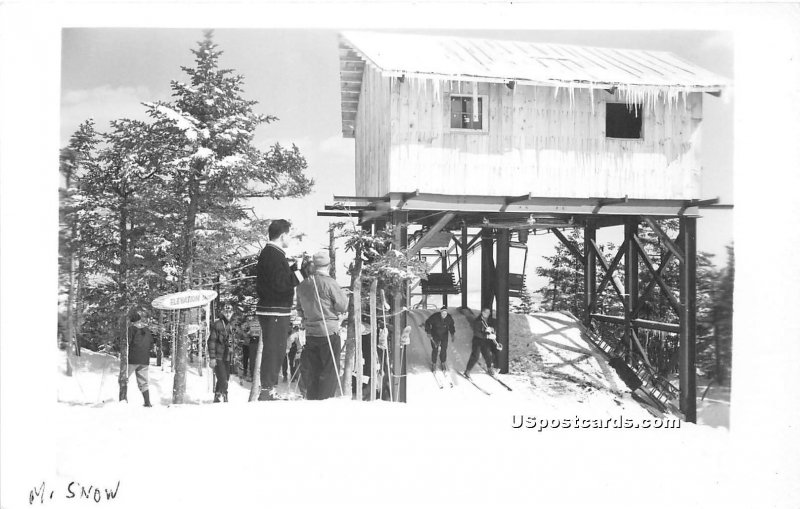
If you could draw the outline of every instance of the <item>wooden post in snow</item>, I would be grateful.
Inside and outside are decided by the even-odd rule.
[[[363,363],[362,342],[362,327],[361,290],[361,277],[360,274],[354,280],[352,292],[353,292],[354,306],[352,320],[354,320],[355,358],[354,368],[356,379],[356,400],[361,402],[363,397],[362,384]]]
[[[370,391],[369,400],[373,402],[376,398],[377,384],[377,336],[378,332],[377,323],[377,279],[373,279],[370,286],[370,350],[369,355],[370,362],[369,389]]]

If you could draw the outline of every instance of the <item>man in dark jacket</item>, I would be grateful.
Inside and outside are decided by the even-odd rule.
[[[260,323],[263,345],[260,372],[260,381],[261,391],[258,398],[260,401],[276,399],[276,387],[291,330],[290,317],[291,309],[294,299],[294,288],[304,279],[297,269],[297,262],[290,264],[286,257],[285,249],[289,246],[291,225],[287,220],[279,219],[271,222],[268,230],[269,241],[261,252],[258,260],[256,284],[258,299],[256,311]]]
[[[469,379],[471,370],[477,362],[480,354],[482,354],[489,374],[493,376],[495,374],[493,366],[494,362],[494,344],[486,335],[494,333],[494,321],[491,315],[491,309],[485,307],[477,318],[473,321],[473,330],[472,349],[471,354],[468,360],[464,376]]]
[[[232,341],[231,318],[234,309],[231,304],[224,304],[221,315],[211,326],[207,343],[209,355],[209,365],[213,368],[216,379],[214,403],[219,402],[221,397],[224,402],[228,402],[228,385],[232,356]]]
[[[439,313],[432,314],[425,322],[425,330],[428,335],[431,342],[432,349],[431,362],[431,370],[435,371],[438,357],[441,363],[441,367],[442,371],[447,371],[446,361],[449,335],[455,339],[455,327],[453,318],[449,315],[445,306],[441,306]]]
[[[135,372],[138,387],[142,393],[145,407],[152,407],[149,397],[148,374],[148,369],[150,361],[150,352],[153,342],[153,336],[147,327],[141,320],[141,315],[136,311],[132,311],[129,317],[130,324],[127,330],[128,352],[128,357],[127,378],[129,379],[131,374]],[[127,380],[126,384],[121,386],[120,391],[120,401],[124,400],[127,401]]]

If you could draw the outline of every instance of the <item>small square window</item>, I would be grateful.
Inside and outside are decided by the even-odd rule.
[[[606,138],[642,139],[642,106],[639,104],[628,105],[623,103],[606,103]]]
[[[468,96],[451,96],[450,100],[451,112],[451,119],[450,128],[456,129],[483,130],[483,97],[478,97],[477,112],[477,116],[474,115],[475,112],[473,102],[473,98]]]

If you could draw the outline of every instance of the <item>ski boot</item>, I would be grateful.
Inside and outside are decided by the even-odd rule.
[[[222,393],[223,399],[223,400],[226,404],[228,401],[228,394],[229,393],[226,392]]]
[[[215,394],[213,402],[215,403],[219,403],[220,402],[220,398],[221,394],[217,392]]]
[[[127,386],[121,386],[119,392],[119,401],[127,401]]]
[[[152,407],[149,396],[149,390],[146,390],[142,392],[142,393],[144,401],[144,407]]]
[[[468,370],[465,370],[462,374],[466,379],[471,380],[471,378],[470,374]]]
[[[448,369],[448,368],[445,362],[441,362],[441,369],[443,373],[447,373]]]
[[[496,376],[496,372],[495,371],[492,367],[488,367],[487,370],[487,374],[488,372],[489,376],[495,377]]]

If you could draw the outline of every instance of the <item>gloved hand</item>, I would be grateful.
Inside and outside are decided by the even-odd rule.
[[[216,359],[210,359],[209,361],[209,365],[211,368],[215,368],[216,364]]]

